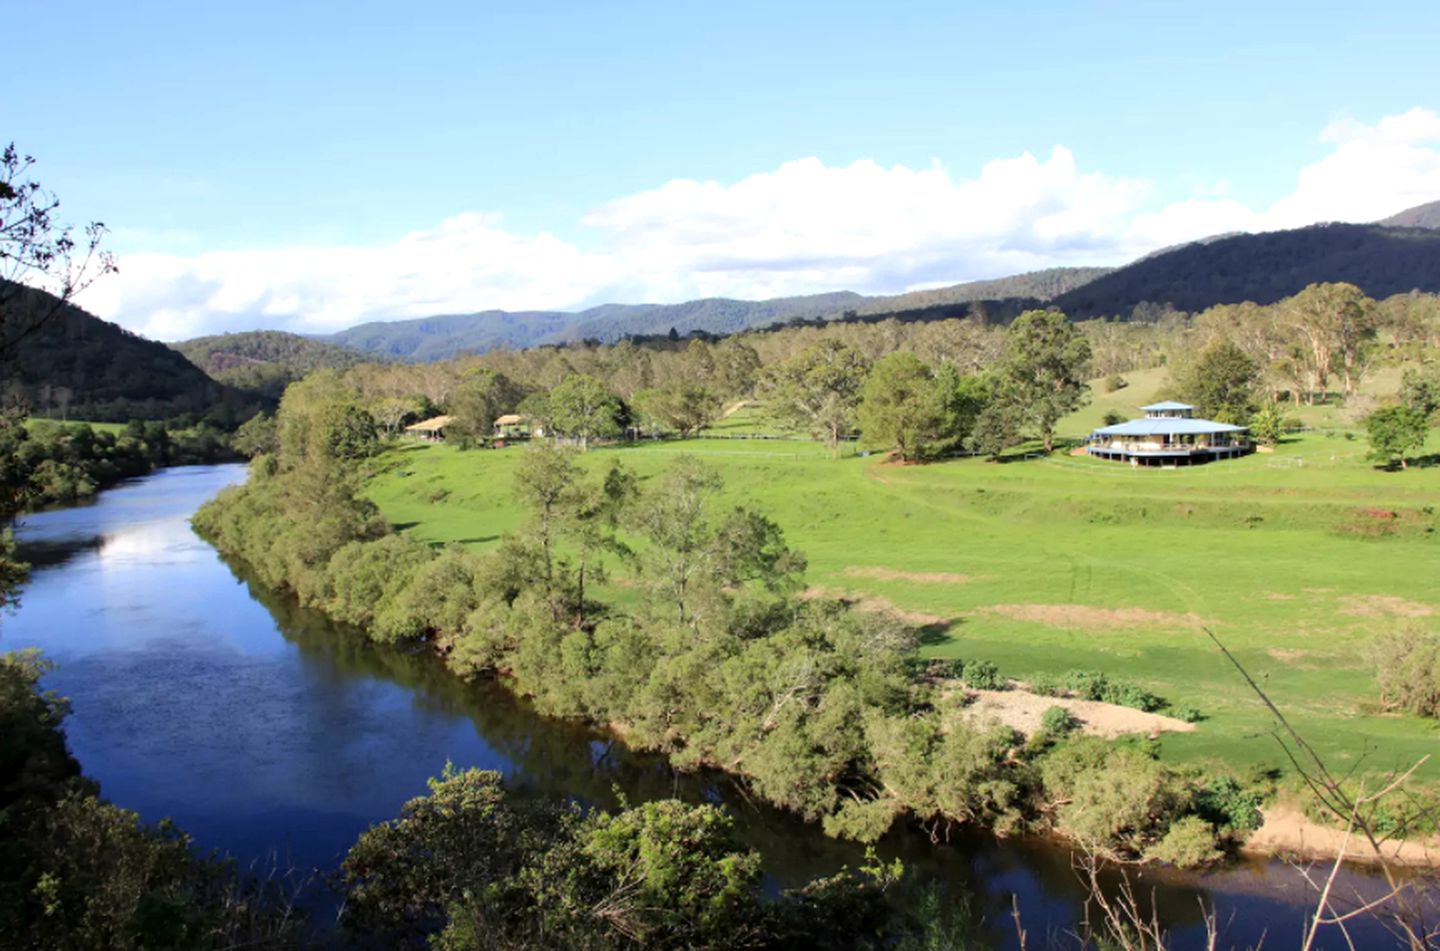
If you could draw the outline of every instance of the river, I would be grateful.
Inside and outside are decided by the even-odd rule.
[[[537,715],[499,686],[461,684],[427,654],[380,648],[248,580],[191,531],[187,519],[202,502],[245,477],[242,465],[171,468],[107,491],[91,504],[28,515],[18,531],[24,556],[35,565],[16,609],[0,621],[0,650],[38,647],[58,665],[44,683],[73,701],[67,731],[72,750],[105,797],[151,821],[170,816],[204,848],[218,848],[249,864],[332,870],[363,828],[393,815],[448,763],[500,770],[524,787],[609,806],[618,787],[633,802],[671,795],[725,802],[735,811],[743,838],[761,852],[776,887],[859,863],[864,853],[776,811],[755,806],[723,775],[675,775],[660,758],[634,754],[594,732]],[[951,896],[968,895],[997,946],[1016,945],[1011,909],[1014,895],[1034,948],[1076,926],[1085,904],[1067,851],[1048,842],[963,836],[941,845],[902,829],[881,843],[884,857],[901,857],[915,875],[944,884]],[[1178,948],[1203,946],[1200,900],[1213,904],[1226,947],[1297,946],[1311,893],[1296,871],[1278,862],[1253,861],[1202,876],[1147,869],[1133,873],[1140,894],[1151,895]],[[1358,947],[1388,947],[1388,935],[1373,924],[1351,930]],[[1373,894],[1375,878],[1357,869],[1343,875],[1343,888]]]

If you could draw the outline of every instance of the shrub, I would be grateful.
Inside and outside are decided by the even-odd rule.
[[[1390,631],[1376,639],[1369,650],[1370,658],[1376,669],[1381,702],[1421,716],[1440,717],[1440,635],[1426,631],[1412,624]]]
[[[1132,683],[1122,682],[1112,682],[1105,684],[1100,698],[1105,702],[1153,713],[1165,705],[1163,700],[1157,696]]]
[[[1174,822],[1161,840],[1147,850],[1146,858],[1185,868],[1202,865],[1218,860],[1221,856],[1212,827],[1200,816],[1190,815],[1181,818]]]
[[[1102,673],[1093,671],[1071,670],[1064,675],[1065,687],[1076,696],[1082,699],[1096,701],[1101,700],[1108,685],[1107,677]]]
[[[1045,734],[1055,737],[1062,737],[1069,734],[1079,727],[1079,722],[1071,712],[1063,706],[1055,705],[1046,709],[1041,716],[1041,729]]]
[[[1244,788],[1231,776],[1221,776],[1213,779],[1195,792],[1194,801],[1197,814],[1211,824],[1230,828],[1242,832],[1254,830],[1260,826],[1262,819],[1259,809],[1262,799],[1258,792]]]
[[[990,690],[1003,690],[1006,686],[1006,681],[995,664],[987,661],[974,661],[964,664],[963,670],[963,679],[965,684],[973,689]]]
[[[1040,762],[1046,796],[1058,805],[1055,814],[1058,830],[1086,847],[1133,856],[1139,856],[1166,834],[1173,822],[1188,811],[1191,797],[1172,773],[1141,749],[1106,742],[1095,738],[1081,737],[1059,746]]]
[[[1103,424],[1106,426],[1112,426],[1126,421],[1127,417],[1123,414],[1114,410],[1110,410],[1105,413],[1103,417]]]
[[[1108,375],[1103,383],[1104,392],[1115,392],[1128,386],[1128,381],[1123,378],[1119,373]]]
[[[1190,706],[1182,706],[1173,709],[1170,715],[1186,723],[1197,723],[1202,721],[1205,717],[1197,708]]]
[[[1059,679],[1051,675],[1043,674],[1032,676],[1030,680],[1030,691],[1041,696],[1056,697],[1064,696],[1066,692],[1064,685]]]

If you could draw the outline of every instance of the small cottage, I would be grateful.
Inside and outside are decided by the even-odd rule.
[[[1242,456],[1254,450],[1247,428],[1194,417],[1192,405],[1171,401],[1165,401],[1142,407],[1145,417],[1096,429],[1087,440],[1087,453],[1098,458],[1129,462],[1133,465],[1187,465]]]
[[[545,436],[543,427],[535,425],[530,417],[518,414],[506,414],[495,419],[494,437],[501,439],[512,439]]]
[[[440,442],[444,440],[444,429],[451,422],[453,417],[449,415],[440,415],[405,427],[404,432],[409,436],[426,441]]]

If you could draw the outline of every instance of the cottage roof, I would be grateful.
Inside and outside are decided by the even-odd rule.
[[[1159,418],[1147,417],[1100,428],[1094,431],[1094,435],[1113,436],[1187,435],[1197,435],[1242,432],[1248,428],[1209,420],[1189,418]]]
[[[405,427],[405,432],[435,432],[442,429],[451,422],[453,417],[449,415],[440,415]]]
[[[1148,412],[1167,411],[1192,410],[1196,408],[1192,405],[1174,401],[1167,400],[1141,407],[1142,411]]]
[[[506,414],[498,417],[495,421],[495,425],[500,426],[521,424],[529,418],[518,414]]]

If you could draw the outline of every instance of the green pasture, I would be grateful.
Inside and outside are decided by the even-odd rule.
[[[1162,749],[1174,759],[1211,759],[1241,767],[1285,765],[1259,702],[1198,626],[1210,626],[1313,743],[1339,766],[1382,772],[1440,750],[1440,726],[1431,721],[1377,712],[1365,644],[1395,624],[1440,625],[1440,466],[1381,473],[1364,460],[1365,440],[1313,434],[1291,440],[1272,453],[1187,469],[1141,469],[1069,455],[999,464],[970,459],[903,467],[853,455],[832,462],[822,445],[807,441],[691,440],[592,450],[584,463],[598,469],[618,457],[643,478],[653,476],[682,451],[701,457],[724,473],[728,497],[768,512],[810,560],[809,585],[900,610],[925,626],[922,651],[931,656],[990,659],[1016,679],[1084,667],[1135,681],[1175,704],[1197,707],[1207,717],[1194,733],[1165,736]],[[420,540],[489,547],[522,518],[511,498],[512,472],[523,448],[464,452],[442,445],[408,445],[387,451],[369,492],[393,523]],[[1440,780],[1440,760],[1421,773]],[[927,572],[964,577],[917,578]]]
[[[108,432],[118,435],[125,429],[126,423],[104,422],[70,419],[72,420],[63,420],[32,416],[25,420],[26,428],[33,429],[40,427],[87,426],[96,432]]]

